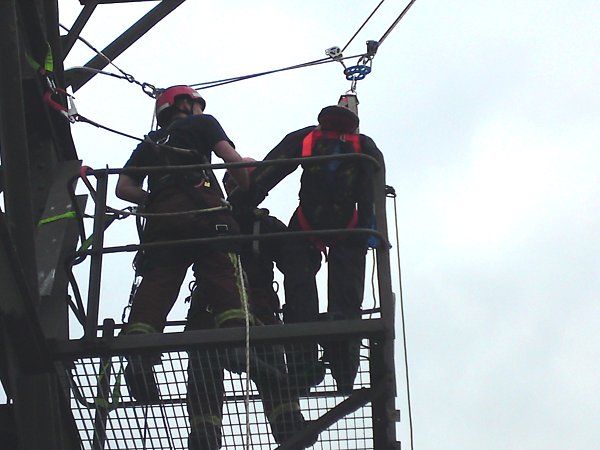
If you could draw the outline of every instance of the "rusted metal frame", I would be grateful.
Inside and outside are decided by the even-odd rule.
[[[11,238],[16,248],[21,269],[25,275],[34,304],[37,304],[37,289],[30,289],[37,285],[34,232],[33,200],[32,201],[28,136],[26,127],[24,97],[22,82],[21,60],[22,56],[20,39],[21,33],[18,26],[16,1],[0,1],[0,75],[0,149],[3,168],[4,188],[4,200]]]
[[[155,7],[124,32],[114,41],[101,51],[104,56],[97,55],[85,64],[85,67],[100,70],[104,69],[109,63],[106,59],[113,60],[119,56],[161,20],[182,4],[186,0],[163,0]],[[95,73],[87,72],[78,73],[71,82],[73,93],[78,90],[95,76]]]
[[[67,338],[69,334],[68,327],[68,305],[65,299],[67,292],[67,274],[64,270],[64,261],[66,257],[74,252],[77,241],[77,233],[75,220],[67,216],[60,219],[38,224],[36,238],[38,278],[38,285],[40,300],[38,311],[41,325],[47,338]],[[78,171],[81,162],[76,160],[58,162],[51,175],[52,184],[49,189],[46,205],[42,219],[46,220],[63,216],[74,211],[73,202],[65,189],[65,181]],[[85,197],[74,198],[75,203],[82,202],[85,206]]]
[[[86,174],[96,176],[98,184],[96,198],[93,241],[92,249],[79,252],[73,256],[77,258],[86,255],[92,255],[90,270],[87,319],[84,333],[87,339],[95,338],[98,330],[98,318],[101,276],[102,254],[137,251],[141,248],[170,247],[175,248],[180,247],[225,241],[241,242],[247,240],[286,238],[300,239],[310,236],[327,236],[343,234],[368,234],[377,236],[384,245],[388,242],[381,233],[370,229],[350,229],[279,233],[257,237],[241,235],[171,241],[103,248],[104,236],[104,225],[106,214],[107,179],[109,174],[130,173],[144,173],[185,172],[193,170],[238,167],[249,167],[257,163],[241,163],[204,164],[181,166],[90,170]],[[364,159],[378,166],[378,162],[372,157],[362,154],[322,156],[307,158],[296,158],[285,161],[268,161],[267,164],[317,163],[326,160],[351,158],[356,159]]]
[[[381,166],[379,162],[374,158],[368,155],[361,153],[354,153],[352,154],[315,156],[263,161],[228,163],[205,164],[185,165],[142,167],[114,168],[87,170],[87,175],[114,174],[134,174],[169,173],[178,173],[195,171],[205,169],[225,169],[238,168],[259,167],[267,165],[297,165],[301,163],[307,165],[336,160],[354,159],[372,164],[375,169],[379,170]]]
[[[354,412],[369,403],[374,401],[385,393],[383,385],[378,384],[374,387],[361,389],[357,390],[346,399],[331,409],[317,420],[311,422],[307,427],[280,446],[275,450],[294,450],[300,448],[304,448],[312,442],[312,438],[328,428],[344,417]],[[390,450],[386,449],[381,448],[381,450]],[[378,447],[374,447],[378,450]]]
[[[84,7],[71,27],[67,35],[62,37],[61,47],[63,54],[63,62],[71,50],[91,16],[99,2],[95,0],[90,1],[85,3]]]
[[[104,236],[104,226],[106,215],[106,201],[108,180],[106,175],[97,175],[97,186],[95,202],[95,208],[92,247],[93,253],[91,257],[90,267],[86,324],[84,332],[86,338],[91,339],[96,338],[97,334],[98,324],[99,300],[100,296],[102,267]]]
[[[395,324],[395,298],[392,289],[392,283],[390,263],[390,245],[382,243],[376,250],[376,258],[381,317],[385,330],[385,335],[381,342],[377,342],[371,352],[376,355],[372,369],[377,371],[377,380],[385,387],[386,395],[378,398],[373,404],[374,425],[375,449],[387,450],[392,449],[397,445],[396,438],[396,386],[394,352]],[[389,242],[387,236],[387,225],[385,185],[385,170],[383,167],[375,173],[375,206],[377,227],[385,236],[384,242]]]
[[[196,348],[209,349],[218,347],[223,348],[245,344],[246,334],[245,327],[232,327],[224,329],[192,330],[169,333],[156,333],[140,335],[122,335],[114,339],[76,340],[52,341],[50,351],[53,361],[72,361],[76,359],[119,355],[140,354],[175,351]],[[380,319],[353,319],[324,322],[313,322],[255,327],[250,327],[250,342],[254,345],[288,342],[304,342],[308,339],[317,340],[325,338],[330,339],[360,338],[380,339],[384,332],[383,324]]]
[[[84,255],[111,254],[125,252],[132,252],[142,249],[151,249],[168,247],[171,248],[176,248],[215,243],[236,243],[250,241],[262,241],[292,239],[298,240],[310,237],[326,237],[343,235],[347,236],[364,235],[373,236],[381,240],[383,244],[387,243],[385,235],[375,230],[366,228],[356,228],[352,229],[342,229],[311,231],[296,231],[280,232],[261,235],[235,235],[167,241],[156,242],[141,244],[132,244],[117,246],[85,250],[79,251],[73,255],[73,259],[78,258]]]
[[[83,5],[87,5],[91,3],[106,4],[128,3],[151,1],[161,1],[159,0],[79,0],[79,3]]]

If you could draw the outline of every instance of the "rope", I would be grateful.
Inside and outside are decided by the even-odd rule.
[[[145,139],[140,138],[108,127],[100,124],[80,115],[75,116],[75,121],[80,122],[87,123],[94,126],[128,138],[141,142]]]
[[[95,48],[95,47],[82,37],[78,35],[77,39],[81,41],[93,51],[103,58],[104,58],[106,62],[114,67],[123,75],[121,76],[89,68],[78,67],[77,69],[80,70],[84,69],[98,73],[106,74],[114,77],[124,79],[131,83],[139,85],[146,94],[153,98],[156,98],[157,89],[152,84],[137,81],[132,75],[127,73],[121,69],[109,58],[103,53]],[[59,26],[64,30],[70,33],[71,30],[59,23]]]
[[[245,434],[245,442],[244,447],[249,450],[250,446],[250,415],[249,411],[250,399],[250,341],[249,332],[250,324],[249,315],[248,298],[243,270],[241,262],[241,258],[238,253],[236,256],[236,269],[240,277],[241,283],[241,297],[245,318],[245,349],[246,363],[245,396],[244,400],[245,404],[246,421]]]
[[[231,206],[224,205],[224,206],[208,208],[204,209],[199,209],[187,211],[172,212],[158,213],[149,213],[143,212],[129,211],[126,209],[118,209],[107,206],[107,211],[120,215],[125,216],[148,217],[159,217],[174,216],[194,214],[212,213],[213,212],[227,211],[231,210]]]
[[[402,285],[399,243],[399,231],[396,195],[392,188],[389,196],[393,198],[395,223],[396,243],[396,252],[398,268],[399,290],[400,307],[402,328],[403,349],[404,353],[405,376],[407,389],[407,400],[410,437],[410,446],[411,450],[414,450],[413,439],[413,428],[412,413],[410,391],[409,373],[407,349],[407,345],[405,321],[403,296],[402,289]]]

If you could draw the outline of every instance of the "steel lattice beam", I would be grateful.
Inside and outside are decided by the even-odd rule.
[[[97,70],[102,70],[109,64],[109,60],[113,60],[125,51],[155,25],[161,20],[182,4],[186,0],[164,0],[145,15],[104,49],[102,51],[103,55],[97,55],[85,64],[85,67]],[[78,71],[67,75],[67,83],[71,85],[74,92],[78,90],[95,76],[95,72],[86,72]],[[91,2],[82,2],[82,4],[93,3]],[[113,2],[97,2],[100,3],[115,3]]]

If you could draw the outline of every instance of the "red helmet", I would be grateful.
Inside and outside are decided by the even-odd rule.
[[[193,100],[198,100],[203,110],[205,110],[206,102],[197,90],[185,85],[176,85],[168,88],[162,91],[157,97],[155,107],[155,112],[158,124],[160,127],[167,125],[169,115],[167,113],[175,104],[177,97],[186,96]]]

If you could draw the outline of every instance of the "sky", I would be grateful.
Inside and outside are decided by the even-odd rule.
[[[415,450],[551,450],[599,448],[600,436],[600,257],[598,230],[600,226],[600,9],[596,0],[565,2],[550,0],[442,2],[419,0],[379,47],[368,76],[356,84],[362,132],[372,137],[386,158],[387,183],[396,189],[396,217],[392,200],[388,201],[389,234],[394,237],[398,226],[402,294],[406,328],[414,445]],[[197,83],[282,68],[322,58],[327,47],[344,46],[380,1],[287,1],[187,1],[113,62],[137,80],[160,87]],[[316,123],[317,113],[351,88],[338,62],[261,77],[203,91],[209,113],[218,118],[242,155],[260,159],[289,132]],[[79,114],[114,129],[141,137],[151,129],[153,101],[135,84],[99,75],[74,94]],[[122,167],[136,142],[81,123],[72,126],[79,157],[92,168]],[[103,48],[156,3],[100,5],[81,35],[97,48]],[[101,314],[113,314],[118,321],[134,274],[128,270],[131,254],[115,258],[104,276]],[[344,56],[363,54],[366,40],[379,40],[408,2],[387,0],[345,51]],[[293,175],[273,191],[263,205],[286,222],[294,206],[299,180]],[[397,352],[398,404],[402,417],[397,434],[405,449],[410,447],[400,321],[397,316]],[[133,243],[135,234],[132,222],[124,221],[110,227],[107,244]],[[69,28],[82,7],[75,0],[59,0],[60,22]],[[79,42],[64,63],[66,68],[82,65],[96,54]],[[111,196],[110,206],[128,206]],[[394,291],[400,293],[400,276],[395,276]]]

